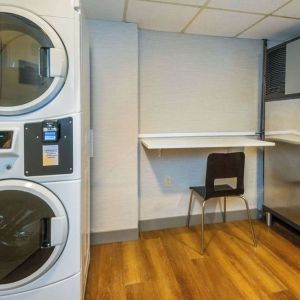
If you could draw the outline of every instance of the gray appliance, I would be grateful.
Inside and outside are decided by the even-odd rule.
[[[272,220],[272,215],[287,223],[296,229],[300,230],[300,125],[300,119],[295,111],[300,110],[300,37],[271,48],[266,51],[265,86],[265,111],[266,139],[276,142],[276,147],[266,147],[264,159],[264,210],[266,214],[267,223],[270,227]]]
[[[272,215],[276,216],[296,229],[300,230],[300,144],[291,143],[286,141],[276,141],[276,147],[267,147],[265,151],[265,187],[264,208],[266,215],[267,224],[270,226],[272,221]]]

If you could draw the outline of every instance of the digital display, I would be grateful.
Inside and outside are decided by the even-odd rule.
[[[58,121],[48,120],[50,121],[44,121],[42,124],[43,138],[43,142],[56,142],[59,140],[60,130],[60,125]]]
[[[57,141],[57,132],[55,131],[46,131],[48,132],[44,132],[44,141]]]
[[[0,149],[10,149],[12,146],[13,135],[13,131],[0,131]]]

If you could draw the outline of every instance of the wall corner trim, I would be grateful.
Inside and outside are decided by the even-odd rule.
[[[187,216],[175,216],[177,217],[159,218],[160,219],[141,220],[139,223],[140,231],[149,231],[169,228],[182,227],[186,226]],[[239,210],[237,211],[228,211],[226,215],[227,221],[234,221],[243,220],[247,219],[247,214],[246,210]],[[216,213],[209,213],[205,214],[205,224],[219,223],[223,222],[223,212],[218,212]],[[192,215],[190,221],[190,225],[197,225],[201,223],[201,213],[196,215]],[[257,209],[251,209],[250,211],[252,219],[256,219],[259,218],[259,213]]]
[[[104,232],[91,232],[91,244],[93,245],[110,243],[126,241],[135,240],[139,240],[139,231],[148,231],[164,229],[169,228],[182,227],[186,226],[186,216],[178,216],[174,217],[170,217],[156,219],[142,220],[139,223],[139,228],[128,229],[112,231]],[[232,221],[243,220],[247,219],[247,215],[246,210],[239,210],[237,211],[228,211],[226,215],[228,221]],[[217,213],[207,213],[205,216],[205,224],[217,223],[221,223],[223,219],[223,215],[221,211]],[[196,225],[200,224],[201,218],[201,214],[192,215],[190,225]],[[253,220],[259,218],[261,213],[256,209],[251,209],[250,212]]]
[[[104,232],[92,232],[91,235],[91,245],[102,244],[117,242],[132,240],[138,240],[139,236],[139,232],[138,228],[134,228],[132,229],[128,229],[112,231]]]

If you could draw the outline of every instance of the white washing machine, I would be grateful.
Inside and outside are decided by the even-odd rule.
[[[0,0],[0,199],[0,300],[18,300],[83,299],[89,261],[89,87],[88,34],[84,33],[83,19],[78,10],[78,5],[70,0],[51,1],[47,0]]]

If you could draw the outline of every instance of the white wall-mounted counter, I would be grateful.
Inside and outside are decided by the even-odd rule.
[[[291,144],[300,145],[300,135],[294,134],[277,134],[279,135],[274,135],[266,136],[266,140],[273,142],[282,142]]]
[[[236,137],[228,136],[223,136],[221,137],[174,137],[146,138],[142,138],[141,143],[148,149],[174,149],[197,148],[219,148],[248,147],[262,147],[275,146],[274,142],[258,140],[254,138],[246,137],[234,136]],[[300,136],[299,138],[299,144],[300,142]]]

